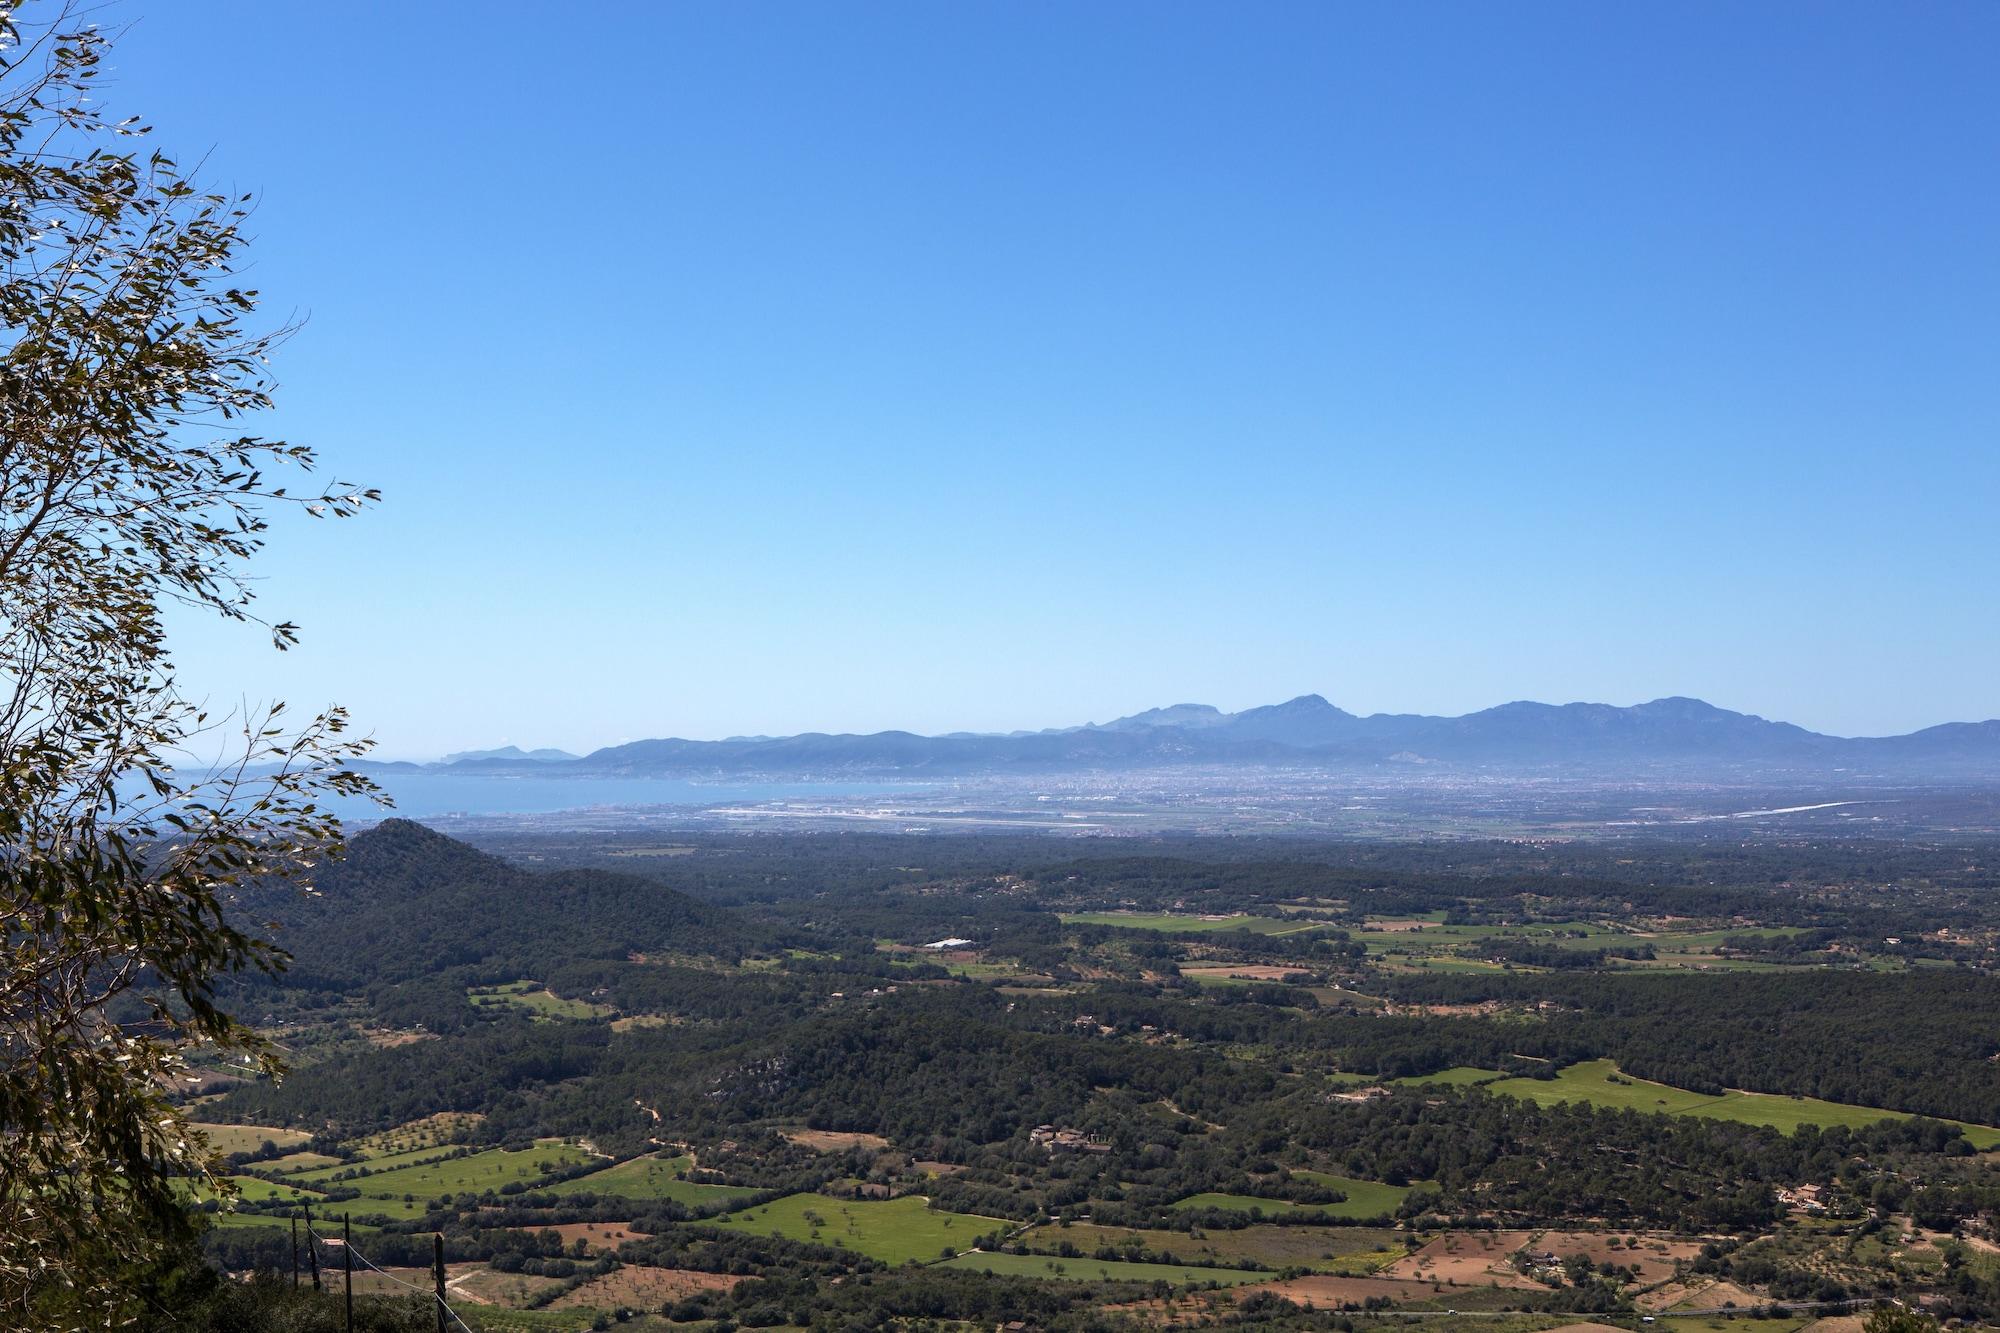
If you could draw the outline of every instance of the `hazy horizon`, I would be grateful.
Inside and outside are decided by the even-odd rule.
[[[865,730],[814,725],[793,731],[743,729],[707,735],[668,733],[623,736],[587,746],[566,745],[557,739],[541,739],[530,733],[459,746],[433,754],[396,753],[385,747],[371,757],[381,761],[433,762],[455,752],[474,753],[514,747],[526,752],[549,748],[582,757],[596,750],[643,740],[672,739],[715,741],[756,737],[779,737],[809,733],[870,735],[881,732],[909,732],[922,735],[972,734],[998,736],[1104,725],[1155,708],[1210,704],[1225,715],[1318,693],[1335,707],[1358,716],[1410,714],[1456,716],[1423,709],[1380,709],[1351,707],[1318,691],[1309,690],[1231,707],[1212,704],[1210,700],[1182,699],[1134,707],[1118,713],[1076,721],[1059,721],[998,728],[947,727],[925,732],[911,727],[888,726]],[[1680,695],[1626,700],[1580,699],[1542,699],[1500,700],[1465,712],[1475,712],[1512,703],[1529,702],[1558,706],[1577,703],[1630,707]],[[1701,702],[1770,721],[1805,725],[1792,718],[1750,708],[1733,708],[1710,699]],[[1929,725],[1993,720],[1969,717],[1942,719]],[[1907,733],[1852,733],[1857,736]],[[1822,731],[1824,735],[1841,736],[1838,732]]]
[[[110,97],[162,126],[162,146],[259,197],[252,280],[272,317],[309,317],[278,358],[278,432],[312,444],[385,503],[351,525],[284,525],[258,569],[269,613],[301,622],[304,646],[279,659],[252,628],[175,623],[183,679],[209,697],[344,703],[390,758],[518,742],[583,750],[642,736],[1039,729],[1190,699],[1238,709],[1315,690],[1348,710],[1461,714],[1513,699],[1635,701],[1678,694],[1840,735],[1881,735],[2000,714],[1991,506],[2000,489],[2000,278],[1996,8],[1486,7],[1187,7],[888,6],[863,12],[612,5],[567,28],[527,5],[398,13],[395,41],[343,10],[224,1],[138,22],[118,49]]]

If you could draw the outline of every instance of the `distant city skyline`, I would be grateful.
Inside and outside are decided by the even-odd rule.
[[[1515,699],[1625,703],[1677,694],[1839,735],[1878,735],[2000,714],[1997,501],[2000,496],[2000,232],[1998,10],[1990,5],[1750,7],[889,4],[859,9],[603,5],[580,21],[536,5],[410,6],[370,23],[339,8],[212,0],[167,11],[124,6],[111,101],[159,126],[158,146],[259,197],[250,273],[272,321],[309,317],[277,361],[281,409],[259,427],[319,446],[336,476],[383,488],[381,510],[338,526],[284,522],[257,568],[269,614],[301,623],[303,646],[282,658],[251,628],[176,621],[182,678],[210,698],[344,703],[390,758],[508,744],[586,750],[644,736],[1039,729],[1191,700],[1237,709],[1313,691],[1354,712],[1464,713]]]

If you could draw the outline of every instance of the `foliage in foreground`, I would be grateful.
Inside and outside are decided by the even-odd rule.
[[[278,336],[244,330],[256,294],[233,285],[246,200],[202,190],[165,154],[139,150],[146,127],[106,117],[95,94],[108,40],[66,6],[31,24],[0,0],[0,314],[6,370],[0,381],[0,922],[0,1319],[7,1327],[49,1329],[117,1324],[138,1306],[129,1273],[183,1230],[172,1177],[211,1177],[214,1161],[163,1093],[182,1076],[181,1054],[194,1043],[270,1068],[265,1045],[214,1002],[219,975],[278,964],[278,954],[224,913],[237,886],[299,880],[338,848],[339,826],[315,801],[368,786],[343,764],[358,751],[336,710],[290,732],[272,711],[235,720],[243,739],[231,765],[205,771],[188,754],[223,725],[179,692],[161,614],[171,604],[251,621],[245,564],[263,545],[267,507],[288,503],[340,517],[373,498],[344,488],[293,495],[264,471],[311,468],[311,451],[242,433],[240,419],[270,405],[264,358]],[[294,629],[269,626],[281,648]]]

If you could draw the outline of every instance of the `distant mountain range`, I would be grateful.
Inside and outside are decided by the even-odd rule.
[[[924,736],[906,732],[740,737],[719,741],[645,740],[609,747],[576,759],[556,751],[470,751],[434,765],[377,765],[378,770],[478,774],[520,771],[542,776],[632,776],[949,777],[1204,765],[1616,773],[1624,771],[1845,772],[1858,776],[1954,780],[2000,778],[2000,720],[1945,724],[1898,737],[1840,738],[1681,697],[1634,705],[1511,703],[1457,717],[1398,714],[1355,715],[1311,694],[1230,714],[1199,703],[1155,708],[1106,723],[1028,733]]]
[[[440,763],[447,765],[462,763],[561,763],[575,761],[580,757],[560,749],[546,748],[524,751],[517,746],[509,745],[495,749],[457,752],[445,755]]]

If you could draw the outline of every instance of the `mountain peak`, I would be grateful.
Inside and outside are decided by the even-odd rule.
[[[1099,730],[1132,730],[1150,727],[1204,727],[1219,724],[1229,717],[1212,705],[1193,703],[1180,703],[1173,705],[1149,709],[1094,727]]]
[[[1315,693],[1307,693],[1295,697],[1271,708],[1296,712],[1330,712],[1346,716],[1353,716],[1333,705],[1322,695]]]
[[[512,744],[497,748],[456,752],[445,755],[439,762],[445,764],[493,762],[516,763],[520,762],[543,763],[571,762],[579,757],[559,749],[543,748],[526,751]]]

